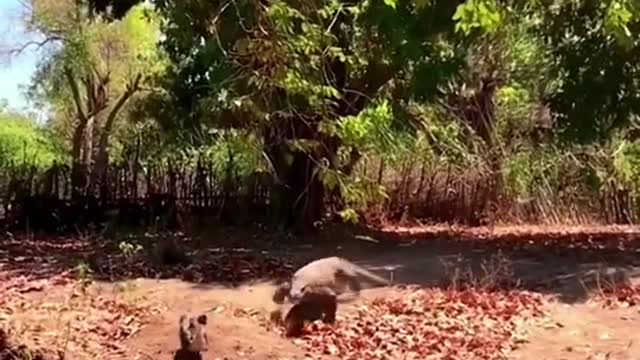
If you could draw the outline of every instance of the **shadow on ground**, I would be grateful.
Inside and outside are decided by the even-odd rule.
[[[400,283],[415,283],[436,287],[452,276],[446,265],[462,264],[470,267],[476,277],[493,276],[491,265],[496,266],[496,258],[506,263],[512,272],[512,278],[519,281],[518,287],[557,296],[560,301],[567,303],[584,302],[588,295],[585,287],[592,288],[597,280],[605,287],[609,281],[619,281],[625,278],[633,283],[640,277],[640,229],[633,227],[558,227],[548,228],[524,226],[489,229],[483,228],[454,230],[446,227],[432,227],[362,232],[361,236],[377,240],[380,248],[376,255],[359,258],[361,264],[371,269],[397,268],[394,275]],[[490,269],[483,269],[487,264]]]
[[[446,264],[463,264],[470,267],[479,278],[492,271],[482,267],[497,254],[508,263],[514,279],[518,279],[520,288],[556,295],[561,301],[572,303],[585,301],[587,294],[581,280],[599,270],[623,271],[631,278],[637,277],[640,269],[640,230],[632,227],[533,227],[456,229],[449,227],[430,227],[378,230],[355,228],[333,227],[313,237],[299,238],[284,234],[270,234],[250,229],[217,229],[193,235],[132,233],[107,239],[96,237],[42,237],[9,236],[0,241],[0,272],[9,272],[9,276],[24,275],[34,278],[46,278],[64,273],[78,275],[90,269],[94,278],[106,281],[117,281],[138,278],[180,278],[198,287],[220,286],[233,287],[250,282],[287,277],[298,267],[315,258],[336,255],[345,257],[385,277],[392,271],[395,284],[443,285],[452,275]],[[159,244],[174,243],[186,254],[184,259],[164,259]],[[502,284],[509,287],[517,284]]]

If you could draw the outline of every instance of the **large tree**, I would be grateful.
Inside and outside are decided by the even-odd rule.
[[[40,64],[34,76],[30,93],[33,98],[51,105],[53,110],[52,125],[69,140],[71,150],[73,194],[77,196],[93,192],[104,178],[109,160],[110,138],[118,121],[123,118],[123,111],[130,100],[134,97],[153,74],[162,70],[162,61],[156,45],[160,34],[152,12],[142,5],[132,8],[123,19],[109,22],[99,17],[90,17],[86,7],[74,0],[32,0],[29,24],[31,29],[45,35],[45,41],[56,41],[57,45]]]
[[[164,46],[172,65],[162,84],[168,93],[148,99],[160,123],[179,137],[192,142],[203,141],[211,128],[234,127],[251,131],[262,139],[262,147],[279,185],[273,196],[285,223],[309,225],[322,216],[327,191],[340,195],[340,178],[349,175],[362,155],[363,144],[354,144],[345,138],[353,137],[352,121],[387,100],[392,106],[394,126],[419,125],[407,105],[416,101],[424,103],[436,95],[441,105],[468,130],[467,137],[489,150],[491,170],[500,172],[502,148],[515,146],[514,134],[528,134],[533,123],[525,126],[520,118],[529,116],[530,105],[544,110],[546,104],[569,140],[606,139],[614,129],[626,126],[638,113],[638,5],[633,0],[568,0],[559,2],[506,0],[428,1],[265,1],[207,2],[196,0],[154,0],[154,4],[163,18]],[[509,125],[497,124],[505,115],[504,108],[496,110],[496,99],[510,91],[528,96],[526,111],[510,114]],[[456,77],[449,89],[439,92],[440,84]]]
[[[538,6],[534,8],[543,21],[539,22],[540,35],[548,44],[560,82],[559,89],[549,97],[550,106],[557,115],[565,140],[587,143],[594,141],[604,141],[610,138],[613,132],[628,125],[640,115],[640,29],[640,2],[633,0],[573,0],[561,2],[555,6]]]
[[[459,1],[418,1],[414,2],[376,1],[276,1],[270,2],[238,1],[234,2],[186,0],[156,0],[155,5],[165,19],[163,46],[171,59],[172,68],[165,80],[169,97],[155,101],[154,109],[162,109],[161,119],[167,128],[192,133],[207,127],[234,127],[249,128],[261,135],[264,150],[279,185],[273,199],[280,207],[281,221],[288,225],[311,225],[324,215],[326,188],[324,182],[333,175],[347,175],[361,156],[357,147],[346,148],[341,138],[331,129],[343,118],[359,114],[383,95],[391,91],[402,94],[407,88],[417,95],[433,94],[440,82],[456,71],[455,55],[444,44],[441,37],[454,31],[453,17]],[[166,102],[165,107],[158,106],[162,100]]]

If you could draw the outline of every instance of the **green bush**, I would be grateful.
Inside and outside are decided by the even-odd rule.
[[[5,112],[0,114],[0,167],[5,168],[9,166],[34,166],[38,168],[44,168],[52,164],[57,161],[61,161],[63,157],[56,144],[50,136],[32,120],[20,115]]]

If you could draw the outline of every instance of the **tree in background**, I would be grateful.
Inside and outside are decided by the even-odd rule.
[[[23,166],[26,167],[34,167],[38,169],[44,169],[56,162],[62,162],[64,159],[64,154],[55,140],[46,130],[39,126],[31,119],[21,114],[16,113],[3,107],[0,107],[0,168],[7,169]]]
[[[631,0],[565,1],[468,0],[464,1],[342,1],[336,0],[251,2],[153,0],[150,5],[106,0],[78,1],[34,0],[30,28],[45,35],[45,42],[56,44],[40,66],[31,90],[31,97],[54,106],[50,129],[69,141],[78,194],[95,191],[112,156],[122,145],[135,143],[162,160],[179,157],[188,164],[203,158],[216,161],[216,172],[230,178],[250,178],[266,169],[275,182],[271,192],[278,223],[309,228],[327,213],[327,202],[344,209],[366,206],[368,200],[390,194],[406,207],[408,201],[428,202],[431,195],[409,190],[413,184],[438,183],[441,172],[448,173],[438,190],[444,203],[457,196],[448,183],[452,170],[465,181],[476,181],[494,193],[477,199],[483,208],[466,211],[476,224],[485,208],[500,202],[500,192],[505,185],[518,193],[518,199],[536,197],[534,188],[560,193],[568,186],[561,173],[578,173],[583,184],[590,173],[625,174],[624,179],[633,179],[634,123],[638,113],[638,5]],[[577,148],[575,143],[594,143],[595,148]],[[585,171],[588,162],[602,168]],[[573,160],[578,152],[588,160]]]
[[[353,146],[345,155],[343,139],[331,129],[341,118],[358,115],[396,83],[416,84],[427,83],[422,89],[433,92],[437,85],[455,70],[455,66],[437,67],[453,56],[441,47],[443,37],[454,30],[452,17],[458,2],[443,1],[423,2],[346,2],[334,1],[257,3],[245,0],[235,3],[161,0],[154,3],[164,19],[163,30],[166,37],[162,44],[173,64],[164,83],[169,94],[165,108],[154,103],[153,109],[162,109],[164,127],[184,132],[197,133],[207,128],[246,128],[260,135],[262,146],[278,184],[274,200],[279,205],[282,223],[310,226],[325,214],[326,181],[338,174],[347,176],[362,154]],[[174,109],[174,117],[168,117],[169,109]]]
[[[640,84],[637,80],[640,76],[640,3],[632,0],[610,0],[604,1],[588,0],[586,1],[565,1],[553,6],[538,5],[535,9],[541,16],[542,21],[538,24],[539,33],[548,45],[553,62],[552,67],[559,74],[560,84],[558,91],[549,96],[549,105],[558,118],[559,126],[565,140],[569,142],[589,143],[609,139],[614,131],[626,127],[640,115]]]
[[[73,196],[89,194],[97,190],[96,186],[104,179],[109,161],[110,138],[119,119],[123,118],[128,103],[145,85],[154,74],[162,70],[162,60],[156,46],[159,34],[157,21],[148,7],[140,5],[133,8],[120,20],[109,22],[99,17],[90,17],[87,8],[80,3],[70,0],[59,1],[33,0],[31,6],[29,28],[44,35],[47,41],[57,41],[57,46],[40,64],[34,76],[30,93],[32,97],[52,105],[53,111],[53,127],[71,142]]]
[[[309,223],[321,216],[325,194],[347,202],[368,196],[349,185],[362,181],[362,176],[351,174],[357,163],[371,154],[389,160],[389,165],[403,167],[409,156],[422,163],[435,155],[465,170],[471,163],[490,174],[498,189],[504,177],[522,191],[536,186],[534,173],[548,173],[535,164],[554,162],[542,158],[558,156],[565,150],[541,150],[540,145],[553,145],[560,134],[570,142],[611,138],[612,130],[625,128],[637,113],[635,81],[638,20],[636,3],[624,0],[560,2],[472,0],[448,3],[433,1],[316,2],[312,5],[280,0],[269,4],[180,2],[154,1],[164,18],[165,46],[173,64],[162,86],[168,90],[168,96],[149,99],[165,129],[190,142],[208,142],[210,129],[239,127],[258,135],[280,188],[278,197],[289,222]],[[294,214],[306,214],[297,220]],[[529,165],[522,167],[525,158]]]

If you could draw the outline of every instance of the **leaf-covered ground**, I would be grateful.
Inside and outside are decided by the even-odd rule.
[[[123,342],[142,328],[149,319],[160,312],[160,308],[142,298],[126,299],[118,294],[97,294],[89,289],[85,281],[74,279],[70,276],[62,275],[47,279],[31,279],[26,276],[8,277],[5,273],[0,288],[0,317],[3,331],[8,334],[13,344],[13,348],[22,345],[35,351],[42,351],[46,354],[81,354],[85,358],[125,356],[129,353]]]
[[[508,359],[510,351],[519,345],[520,358],[529,359],[525,349],[541,342],[554,340],[539,332],[533,344],[526,344],[527,334],[523,329],[537,329],[538,319],[553,322],[546,314],[556,291],[534,292],[516,287],[521,281],[503,281],[505,276],[517,276],[511,271],[499,274],[480,267],[498,286],[489,290],[484,280],[473,284],[485,284],[481,287],[443,287],[442,276],[448,276],[446,272],[433,272],[423,265],[435,265],[440,243],[425,249],[374,251],[378,261],[406,264],[406,270],[397,272],[398,282],[422,282],[424,286],[391,288],[381,293],[363,291],[362,299],[352,304],[340,305],[337,325],[311,324],[302,339],[291,341],[279,336],[278,332],[263,328],[255,319],[273,305],[268,298],[273,288],[271,284],[235,286],[243,281],[286,276],[307,258],[339,253],[336,249],[311,249],[302,257],[247,250],[247,238],[238,239],[246,247],[230,246],[215,248],[187,239],[180,240],[190,260],[162,266],[152,248],[128,254],[116,245],[86,238],[8,239],[0,242],[0,323],[12,344],[0,344],[0,359],[21,344],[33,349],[43,348],[47,354],[69,354],[68,358],[111,358],[132,359],[136,353],[144,358],[170,359],[177,344],[175,319],[183,312],[206,312],[216,308],[211,327],[215,339],[211,358],[292,359],[299,358],[372,359]],[[595,261],[582,251],[603,251],[597,255],[601,263],[608,250],[634,258],[637,233],[625,230],[612,240],[610,231],[593,232],[588,236],[576,230],[550,234],[547,240],[541,232],[531,232],[530,241],[521,233],[499,232],[494,238],[477,230],[453,233],[461,235],[458,244],[473,243],[471,253],[460,247],[453,249],[470,258],[499,248],[502,252],[514,243],[530,244],[524,248],[533,258],[544,256],[544,248],[561,253],[555,261],[543,262],[545,270],[560,264],[565,269],[583,267]],[[631,284],[600,288],[592,299],[598,310],[589,309],[589,315],[615,313],[615,308],[632,309],[640,300],[640,287]],[[594,338],[602,343],[606,355],[606,341],[597,339],[615,331],[602,324]],[[580,327],[592,325],[577,324],[568,339],[580,339]],[[576,353],[575,347],[567,346],[569,350],[559,349],[557,354]],[[525,272],[536,272],[541,266],[533,263]],[[515,253],[521,253],[523,248],[514,246],[517,252],[507,253],[516,262]],[[623,335],[615,341],[622,342],[629,331],[620,331]],[[217,282],[226,283],[227,287],[210,287]],[[586,352],[566,359],[583,359]],[[149,279],[131,286],[136,278]],[[162,283],[161,278],[181,278]],[[626,326],[624,321],[612,327]]]
[[[520,291],[500,292],[491,292],[471,290],[449,290],[412,288],[400,291],[390,298],[378,298],[359,308],[356,312],[342,316],[334,327],[317,323],[307,328],[304,343],[308,350],[336,355],[343,359],[497,359],[507,359],[508,354],[523,335],[518,333],[520,324],[524,321],[544,315],[542,296]]]

